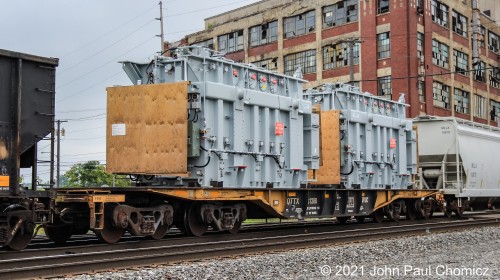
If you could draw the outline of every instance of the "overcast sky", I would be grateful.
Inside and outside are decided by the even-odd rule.
[[[146,61],[154,56],[155,52],[160,50],[160,39],[154,35],[160,34],[160,23],[155,19],[160,13],[159,0],[26,0],[2,1],[0,24],[0,48],[37,55],[60,58],[60,63],[57,69],[56,92],[56,119],[69,120],[63,126],[66,132],[61,145],[61,174],[68,170],[72,164],[92,160],[105,161],[105,117],[106,99],[105,88],[114,85],[130,85],[131,83],[117,62],[123,60]],[[240,1],[224,0],[205,1],[201,0],[163,0],[165,40],[170,41],[177,41],[185,35],[204,29],[204,18],[256,2],[257,0]],[[48,143],[41,142],[39,159],[48,159]],[[47,181],[48,168],[40,167],[40,176]],[[28,172],[22,171],[26,181],[31,180]]]

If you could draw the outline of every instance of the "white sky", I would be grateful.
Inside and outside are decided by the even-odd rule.
[[[43,56],[60,58],[60,64],[57,69],[56,92],[56,119],[70,120],[62,126],[66,132],[61,145],[61,174],[68,170],[72,164],[93,160],[105,161],[105,115],[106,101],[105,88],[114,85],[131,85],[130,81],[117,62],[122,60],[147,61],[160,49],[160,39],[154,35],[160,34],[160,22],[154,19],[160,16],[158,0],[21,0],[2,1],[0,23],[0,48]],[[194,0],[165,0],[163,3],[165,40],[170,41],[177,41],[185,35],[204,29],[204,18],[256,2],[258,0],[216,0],[212,1]],[[43,150],[39,160],[48,159],[49,144],[42,141],[39,146]],[[48,178],[48,168],[39,166],[39,174],[45,182]],[[30,172],[22,171],[26,182],[31,180]]]

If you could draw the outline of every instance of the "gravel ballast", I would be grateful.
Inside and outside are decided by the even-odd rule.
[[[273,253],[186,263],[138,270],[125,270],[87,275],[82,275],[67,279],[135,279],[139,280],[154,279],[500,279],[500,227],[486,227],[450,233],[443,233],[340,245],[318,248],[302,249]]]

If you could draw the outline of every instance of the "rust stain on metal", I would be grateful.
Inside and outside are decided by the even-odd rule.
[[[5,141],[2,139],[0,139],[0,160],[4,160],[7,159],[8,155],[8,152]]]

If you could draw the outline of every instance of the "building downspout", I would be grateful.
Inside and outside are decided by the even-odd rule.
[[[411,21],[410,20],[410,3],[407,3],[406,11],[407,15],[406,14],[407,20],[407,44],[408,50],[407,65],[407,70],[408,76],[412,76],[411,67],[411,60],[414,59],[412,55],[410,55],[411,53],[410,26]],[[412,79],[408,79],[407,82],[407,93],[408,99],[407,103],[409,104],[413,104],[413,97],[411,93],[411,87]],[[412,110],[410,105],[409,109],[409,113],[408,116],[412,115],[411,109]],[[417,91],[417,100],[418,98],[418,89]],[[417,101],[418,106],[419,105],[419,101]],[[417,68],[418,66],[418,61],[417,63]],[[417,86],[418,84],[418,79],[417,81]],[[417,71],[418,73],[418,68]]]
[[[479,8],[479,0],[472,0],[472,63],[473,69],[479,62],[479,47],[478,36],[480,27]],[[475,108],[475,99],[472,95],[472,90],[471,92],[471,109]],[[475,111],[471,110],[471,121],[475,120],[474,119],[474,112]],[[489,112],[489,102],[487,102],[487,112]],[[487,117],[488,121],[488,125],[490,123],[490,119],[491,118]],[[485,76],[487,75],[486,70],[485,70]],[[489,101],[489,95],[488,98]]]

